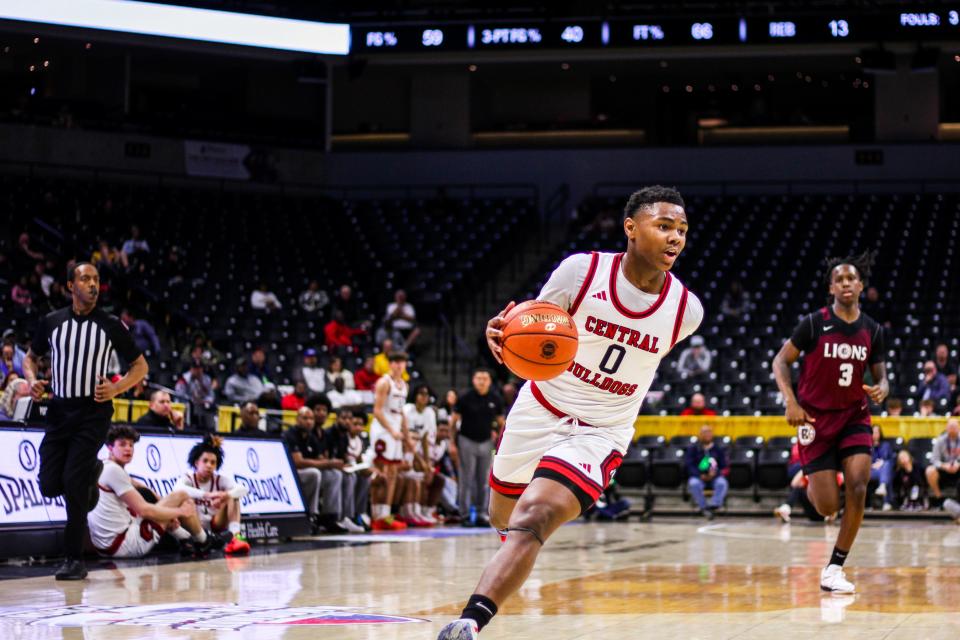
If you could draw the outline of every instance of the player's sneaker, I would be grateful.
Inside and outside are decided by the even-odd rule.
[[[821,573],[821,581],[820,586],[823,591],[842,594],[855,592],[855,587],[851,582],[847,580],[842,568],[840,565],[831,564],[824,568]]]
[[[374,520],[371,525],[372,530],[379,531],[403,530],[407,528],[407,525],[391,515],[387,517]]]
[[[775,509],[773,513],[778,518],[785,524],[790,522],[791,516],[791,508],[789,504],[784,503]]]
[[[882,506],[882,511],[885,512],[891,511],[894,509],[893,508],[892,504],[888,502],[884,502]]]
[[[345,517],[340,520],[338,524],[345,529],[350,533],[365,533],[366,529],[351,520],[351,519]]]
[[[459,619],[449,624],[442,629],[437,640],[472,640],[479,637],[479,629],[477,624],[474,620],[468,619]]]
[[[238,533],[232,537],[232,539],[227,543],[223,549],[224,554],[228,554],[244,555],[250,553],[250,545],[241,534]]]

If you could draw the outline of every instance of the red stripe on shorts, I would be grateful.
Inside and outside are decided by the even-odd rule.
[[[548,456],[544,456],[537,467],[551,470],[565,477],[577,486],[594,500],[598,499],[603,489],[595,482],[574,466],[567,462],[558,458]]]

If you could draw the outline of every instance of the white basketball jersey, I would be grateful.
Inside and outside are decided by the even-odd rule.
[[[383,376],[390,384],[390,390],[387,399],[386,405],[383,412],[385,416],[390,424],[385,426],[399,430],[402,424],[402,420],[403,408],[407,400],[408,391],[408,387],[407,383],[401,380],[398,384],[387,373]]]
[[[630,310],[622,304],[617,294],[617,277],[620,271],[623,254],[593,252],[585,279],[577,292],[571,292],[570,313],[578,330],[579,346],[575,360],[565,372],[552,380],[530,383],[532,394],[555,415],[569,415],[583,423],[598,427],[632,427],[643,400],[653,381],[658,364],[677,342],[688,298],[688,291],[679,280],[668,272],[661,292],[655,302],[644,310]]]

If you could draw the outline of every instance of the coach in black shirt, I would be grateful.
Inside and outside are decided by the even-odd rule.
[[[459,504],[463,526],[479,525],[485,527],[488,523],[487,508],[489,492],[488,478],[492,461],[494,433],[504,426],[504,408],[502,399],[492,391],[492,377],[489,371],[479,368],[473,375],[471,389],[460,395],[452,417],[452,424],[459,424],[457,444],[460,464],[459,491]],[[471,524],[469,517],[471,505],[475,508],[478,520]]]
[[[147,362],[118,318],[96,308],[100,285],[98,269],[88,263],[78,263],[67,271],[67,285],[72,297],[72,306],[52,312],[42,319],[24,362],[25,379],[31,384],[33,399],[38,402],[48,388],[52,396],[47,414],[47,429],[39,450],[40,458],[39,483],[42,495],[51,498],[64,494],[67,516],[64,534],[65,563],[56,572],[57,580],[80,580],[88,575],[81,556],[87,513],[98,497],[97,482],[102,465],[96,456],[109,429],[113,411],[112,399],[139,383],[148,372]],[[130,365],[129,372],[114,383],[106,378],[108,364],[114,351]],[[50,353],[52,380],[37,380],[37,359]]]

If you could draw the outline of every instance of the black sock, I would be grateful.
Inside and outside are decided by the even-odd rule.
[[[497,612],[497,605],[491,600],[484,595],[474,594],[469,598],[467,606],[462,611],[461,618],[474,620],[477,624],[481,631],[490,621]]]
[[[842,567],[848,555],[849,551],[845,551],[841,550],[837,547],[835,547],[831,556],[829,564],[834,564]]]

